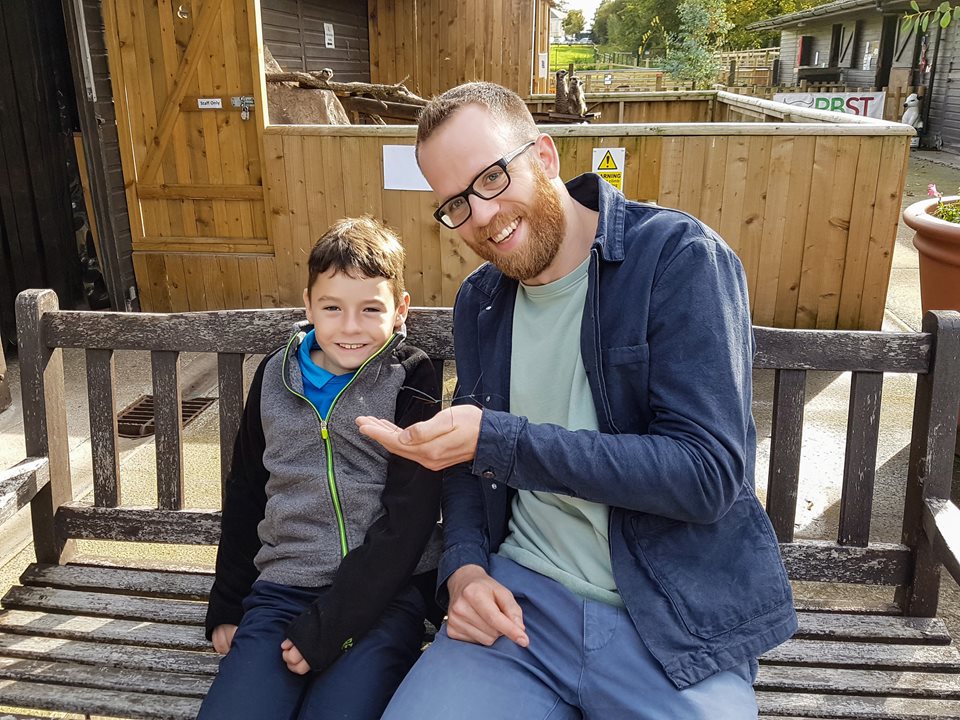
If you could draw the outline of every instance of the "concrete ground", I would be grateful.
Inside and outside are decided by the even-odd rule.
[[[840,489],[850,379],[848,375],[811,372],[807,384],[806,416],[811,425],[804,434],[796,534],[806,538],[833,538],[838,526]],[[899,542],[914,384],[912,378],[887,374],[884,382],[872,541]],[[187,501],[188,507],[217,507],[219,499],[218,417],[215,404],[184,430]],[[887,331],[919,330],[921,322],[917,253],[911,244],[912,231],[899,224],[883,327]],[[91,479],[83,352],[69,350],[65,351],[66,401],[75,494],[79,499],[89,495]],[[150,439],[120,441],[122,497],[125,504],[149,505],[156,502],[154,442]],[[214,549],[83,541],[78,550],[85,555],[110,555],[141,563],[162,564],[177,563],[197,567],[213,567]],[[927,183],[934,182],[946,194],[953,194],[960,185],[960,160],[945,153],[914,152],[902,203],[904,207],[927,196]],[[29,539],[29,516],[23,513],[0,533],[0,595],[34,558]],[[7,467],[23,458],[23,428],[19,398],[19,370],[16,357],[8,358],[8,373],[15,404],[0,415],[0,467]],[[117,408],[122,408],[141,394],[150,393],[150,359],[146,353],[117,352]],[[773,381],[772,373],[760,372],[755,377],[755,409],[759,442],[757,489],[762,499],[765,494]],[[189,354],[182,359],[183,396],[217,395],[216,366],[213,358]],[[954,636],[960,639],[960,588],[944,573],[940,615],[947,621]],[[832,586],[828,591],[840,599],[865,600],[863,587]],[[824,595],[824,587],[796,586],[798,594]],[[960,499],[960,464],[956,465],[953,499]],[[248,382],[260,358],[249,358],[246,365]],[[879,589],[875,599],[889,599],[890,593]]]

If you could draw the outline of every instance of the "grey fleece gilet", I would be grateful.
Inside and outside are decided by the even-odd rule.
[[[264,518],[257,527],[262,546],[254,559],[260,580],[302,587],[323,587],[331,584],[342,557],[340,530],[328,473],[327,445],[322,437],[319,414],[306,399],[296,351],[306,332],[298,332],[285,349],[268,360],[263,376],[261,414],[266,447],[262,460],[270,476],[266,486],[267,499]],[[399,334],[361,368],[330,409],[326,421],[333,458],[332,468],[348,550],[362,544],[368,528],[384,513],[380,500],[387,474],[389,452],[378,443],[360,434],[354,418],[365,415],[394,420],[397,396],[405,380],[405,371],[392,351],[404,340]],[[439,538],[435,536],[428,544],[415,572],[420,573],[436,567],[439,554]],[[302,438],[312,436],[304,428],[314,429],[313,441],[303,443]]]

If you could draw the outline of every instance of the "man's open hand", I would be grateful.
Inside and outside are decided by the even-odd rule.
[[[505,636],[521,647],[527,647],[529,642],[522,619],[522,611],[510,590],[489,576],[483,568],[477,565],[466,565],[454,572],[447,581],[450,600],[447,622],[447,635],[453,639],[490,646],[501,636]]]
[[[437,471],[473,459],[476,452],[482,414],[481,409],[472,405],[456,405],[441,411],[432,418],[403,429],[384,419],[367,416],[357,417],[356,422],[361,433],[377,441],[393,454],[412,460],[431,470]]]

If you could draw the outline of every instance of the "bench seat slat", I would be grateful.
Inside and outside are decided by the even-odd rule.
[[[949,700],[932,700],[908,698],[884,698],[766,692],[757,692],[757,699],[760,712],[776,716],[789,714],[799,717],[862,720],[960,720],[960,702]]]
[[[960,653],[955,646],[931,645],[913,645],[848,642],[833,642],[817,640],[790,640],[761,656],[761,662],[782,665],[809,665],[827,667],[855,667],[877,669],[954,672],[960,673]],[[957,678],[960,683],[960,674]]]
[[[874,671],[868,670],[762,665],[755,683],[756,690],[792,691],[797,692],[853,695],[918,697],[923,698],[960,700],[960,678],[954,673],[927,673],[892,671]]]
[[[215,675],[221,657],[212,651],[200,652],[114,645],[84,641],[22,636],[0,632],[0,656],[25,659],[82,664],[106,667],[137,669],[204,675]]]
[[[6,702],[16,706],[95,715],[165,720],[193,720],[198,713],[201,701],[195,698],[167,696],[74,687],[68,693],[60,686],[12,680],[0,680],[0,693]]]
[[[200,602],[133,597],[108,593],[13,586],[3,600],[4,607],[26,610],[40,610],[132,620],[156,621],[169,623],[203,625],[206,612],[206,604]]]
[[[835,613],[798,612],[799,628],[793,637],[797,639],[814,640],[837,640],[861,642],[948,645],[951,641],[951,637],[944,621],[939,618],[915,618],[899,616],[863,616]]]
[[[21,585],[107,592],[113,590],[131,594],[187,600],[207,600],[213,581],[213,573],[194,573],[158,571],[116,567],[112,568],[89,565],[51,565],[31,564],[20,578]]]
[[[186,674],[115,668],[107,669],[85,665],[7,658],[0,657],[0,679],[19,680],[65,686],[72,688],[89,688],[198,698],[202,699],[208,690],[212,681],[212,677]]]
[[[125,620],[109,618],[47,613],[25,610],[8,610],[0,615],[0,632],[13,634],[117,644],[136,645],[159,648],[201,651],[210,651],[211,643],[205,639],[203,627]]]

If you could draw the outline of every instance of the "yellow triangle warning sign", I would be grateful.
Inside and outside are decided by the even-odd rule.
[[[605,154],[603,158],[598,166],[598,170],[616,170],[618,169],[609,149]]]

